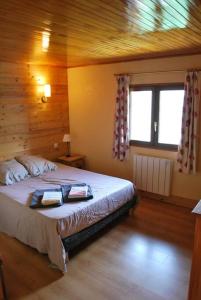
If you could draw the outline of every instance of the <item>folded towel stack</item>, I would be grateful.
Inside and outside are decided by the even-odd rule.
[[[68,195],[68,197],[69,199],[74,198],[82,198],[87,197],[88,191],[88,186],[86,185],[82,185],[84,186],[72,186]]]
[[[62,204],[62,192],[58,192],[50,191],[48,192],[44,192],[43,197],[41,201],[42,204],[45,205],[60,204]]]

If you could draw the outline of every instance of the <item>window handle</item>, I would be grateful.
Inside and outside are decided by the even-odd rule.
[[[154,132],[157,132],[157,128],[158,124],[157,122],[154,122]]]

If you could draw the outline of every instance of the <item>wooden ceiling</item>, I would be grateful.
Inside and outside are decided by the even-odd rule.
[[[71,67],[83,65],[105,63],[119,61],[184,54],[201,53],[201,1],[193,0],[44,0],[6,0],[1,2],[0,11],[0,61],[24,62],[35,64],[45,64],[60,65]]]

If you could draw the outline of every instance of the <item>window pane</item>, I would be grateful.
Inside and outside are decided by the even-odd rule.
[[[131,103],[130,124],[130,139],[133,140],[149,142],[151,141],[151,122],[152,100],[152,91],[148,90],[144,91],[132,91],[131,94]]]
[[[159,131],[158,142],[161,143],[169,144],[178,145],[180,141],[181,131],[182,113],[184,94],[184,90],[162,90],[164,91],[160,91],[159,106]]]

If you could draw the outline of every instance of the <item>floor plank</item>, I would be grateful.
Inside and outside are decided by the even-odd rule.
[[[72,257],[68,266],[68,272],[64,275],[59,271],[50,268],[47,256],[40,254],[33,249],[24,245],[16,240],[0,233],[0,251],[3,257],[6,282],[10,299],[30,299],[37,300],[41,299],[100,300],[107,299],[124,300],[186,300],[191,262],[194,227],[194,218],[189,209],[178,207],[149,199],[143,198],[135,210],[133,216],[127,216]]]

